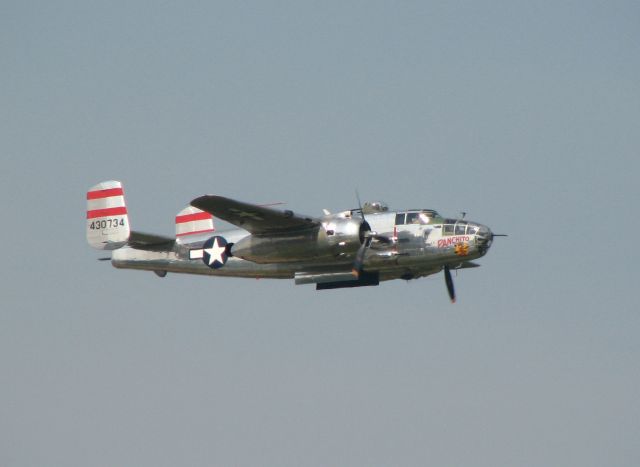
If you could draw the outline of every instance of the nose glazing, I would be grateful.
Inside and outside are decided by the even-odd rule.
[[[486,226],[480,226],[477,235],[477,244],[479,248],[485,252],[489,249],[493,240],[493,234],[490,229]]]

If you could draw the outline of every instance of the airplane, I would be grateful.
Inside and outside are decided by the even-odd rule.
[[[376,286],[381,282],[396,279],[413,280],[443,271],[447,290],[452,304],[456,297],[451,271],[479,267],[474,261],[487,253],[496,235],[487,226],[459,218],[444,218],[434,209],[411,209],[392,211],[383,202],[368,202],[356,208],[334,213],[325,210],[320,217],[308,216],[268,205],[251,204],[215,195],[200,196],[178,213],[175,219],[175,238],[131,230],[121,181],[110,180],[98,183],[88,190],[86,235],[89,245],[95,249],[111,251],[111,264],[117,268],[153,271],[158,277],[165,277],[168,272],[232,277],[294,279],[295,284],[315,284],[316,290]],[[216,232],[213,220],[214,216],[236,226],[232,231]]]

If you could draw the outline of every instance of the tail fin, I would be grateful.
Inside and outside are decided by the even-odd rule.
[[[90,188],[87,194],[87,215],[86,234],[89,245],[96,249],[107,250],[113,250],[121,247],[127,243],[130,235],[130,227],[122,184],[118,181],[104,181]]]
[[[192,206],[188,206],[177,214],[175,219],[176,229],[176,238],[182,242],[189,242],[191,237],[196,235],[209,234],[215,231],[212,215]]]

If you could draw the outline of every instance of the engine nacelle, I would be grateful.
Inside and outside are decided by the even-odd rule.
[[[325,220],[318,230],[267,236],[249,235],[231,246],[230,255],[258,263],[281,263],[302,261],[314,259],[343,257],[347,258],[355,254],[364,240],[366,231],[370,231],[369,224],[360,219],[336,217]]]
[[[355,253],[360,247],[364,240],[366,232],[371,230],[369,224],[365,221],[360,219],[346,218],[334,218],[322,224],[323,225],[326,237],[326,243],[332,255],[345,255]]]

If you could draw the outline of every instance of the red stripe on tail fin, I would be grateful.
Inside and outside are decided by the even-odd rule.
[[[181,215],[177,215],[175,220],[176,224],[194,221],[203,220],[208,220],[212,218],[211,214],[204,212],[197,213]]]
[[[96,209],[98,210],[87,211],[87,219],[92,219],[102,217],[114,216],[119,215],[127,215],[127,207],[114,207],[116,208]]]
[[[116,196],[124,196],[123,188],[110,188],[112,189],[107,189],[92,191],[87,192],[87,200],[92,200],[99,199]]]

